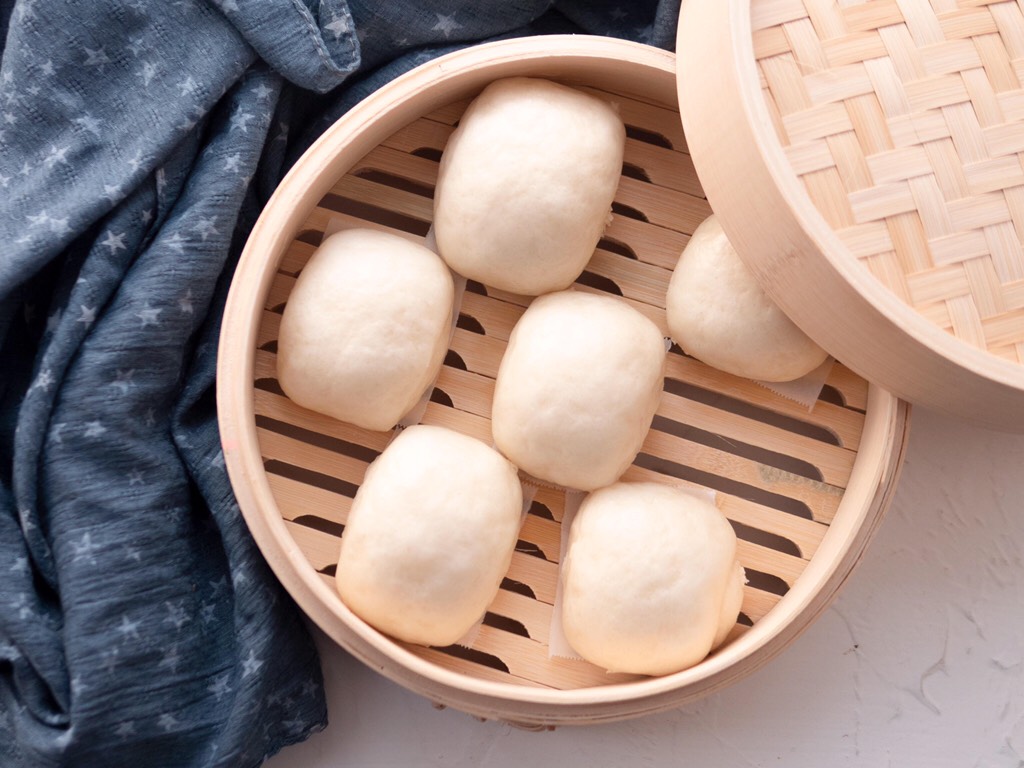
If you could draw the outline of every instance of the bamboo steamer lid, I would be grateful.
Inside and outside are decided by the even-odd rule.
[[[996,428],[1024,431],[1024,92],[1024,15],[1016,2],[979,3],[950,0],[682,0],[677,48],[680,111],[693,160],[708,198],[734,245],[768,292],[806,333],[861,375],[908,400]]]

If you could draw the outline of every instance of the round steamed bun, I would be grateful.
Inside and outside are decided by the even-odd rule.
[[[510,78],[493,82],[471,103],[448,142],[441,159],[434,201],[434,228],[440,254],[456,272],[487,285],[519,294],[535,295],[567,288],[584,270],[609,220],[611,205],[621,174],[625,135],[623,123],[609,103],[581,91],[544,80],[529,78]]]
[[[663,337],[655,324],[620,299],[569,290],[543,296],[534,301],[515,325],[499,368],[492,406],[492,432],[496,446],[513,462],[536,478],[573,489],[590,490],[615,482],[631,464],[644,442],[661,396],[666,355]]]
[[[668,674],[697,664],[724,639],[734,625],[741,605],[744,573],[736,558],[736,537],[730,524],[713,504],[678,489],[659,484],[620,482],[589,494],[573,519],[566,559],[562,569],[562,620],[564,633],[571,646],[587,660],[610,671],[652,675]]]
[[[517,540],[522,510],[522,491],[516,468],[496,451],[478,440],[442,427],[419,425],[404,429],[370,466],[354,499],[344,531],[336,575],[337,589],[344,603],[367,623],[399,640],[426,645],[446,646],[455,642],[473,626],[493,600],[510,563]]]
[[[423,246],[396,235],[367,229],[341,231],[326,238],[303,269],[289,297],[280,326],[277,363],[279,382],[285,394],[299,405],[367,429],[388,431],[415,405],[438,374],[447,350],[455,286],[450,272],[438,255]]]
[[[828,354],[797,327],[763,291],[731,245],[716,217],[712,215],[699,225],[685,248],[671,278],[667,295],[667,321],[671,335],[685,352],[722,371],[757,380],[773,382],[788,381],[802,377],[823,363]]]

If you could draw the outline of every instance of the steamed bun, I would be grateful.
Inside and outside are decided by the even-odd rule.
[[[724,639],[735,623],[742,602],[743,570],[736,559],[736,537],[730,524],[713,504],[683,491],[660,484],[620,482],[589,494],[573,519],[566,558],[562,568],[562,624],[567,641],[583,658],[610,671],[652,675],[668,674],[696,664]]]
[[[684,250],[671,278],[667,295],[667,321],[672,337],[685,352],[718,369],[739,376],[769,382],[790,381],[806,375],[826,361],[827,353],[802,332],[763,291],[731,245],[716,217],[712,214],[697,228]]]
[[[442,646],[452,644],[465,634],[482,615],[495,596],[510,563],[517,540],[522,510],[522,490],[515,467],[482,441],[441,427],[419,425],[406,428],[370,466],[354,499],[343,536],[336,576],[337,589],[345,605],[369,624],[393,637],[412,643]]]
[[[619,298],[573,291],[565,291],[536,298],[514,327],[498,371],[492,407],[492,435],[499,450],[522,469],[541,480],[579,490],[590,490],[615,482],[632,463],[644,441],[661,397],[666,356],[663,338],[656,325]]]
[[[439,252],[452,269],[468,278],[518,294],[536,295],[566,288],[579,276],[588,262],[610,218],[610,209],[621,173],[625,136],[624,125],[610,104],[581,91],[544,80],[528,78],[510,78],[491,83],[469,106],[443,152],[434,199],[434,226]]]
[[[367,229],[354,229],[338,232],[325,239],[302,271],[287,301],[279,332],[277,365],[279,382],[286,396],[302,406],[370,430],[389,430],[410,411],[437,376],[447,351],[454,297],[454,282],[449,270],[435,252],[399,236]]]

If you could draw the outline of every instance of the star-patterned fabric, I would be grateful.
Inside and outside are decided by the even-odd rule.
[[[326,723],[321,673],[312,642],[294,605],[276,582],[247,532],[228,483],[218,437],[213,387],[219,322],[234,262],[256,217],[290,163],[334,120],[364,96],[406,69],[457,47],[503,36],[575,31],[619,36],[670,48],[675,34],[676,4],[669,2],[499,2],[323,0],[168,0],[161,2],[98,0],[0,0],[0,456],[0,766],[255,766],[283,746],[302,739]]]

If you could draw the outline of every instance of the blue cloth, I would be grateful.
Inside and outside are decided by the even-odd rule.
[[[0,766],[252,766],[287,744],[303,739],[326,723],[321,673],[313,646],[295,607],[272,576],[245,529],[227,480],[217,431],[213,386],[219,321],[234,261],[260,209],[289,165],[326,126],[362,97],[404,70],[458,46],[494,37],[572,31],[612,34],[670,48],[675,35],[673,3],[503,2],[290,0],[132,1],[0,0],[0,424]]]

